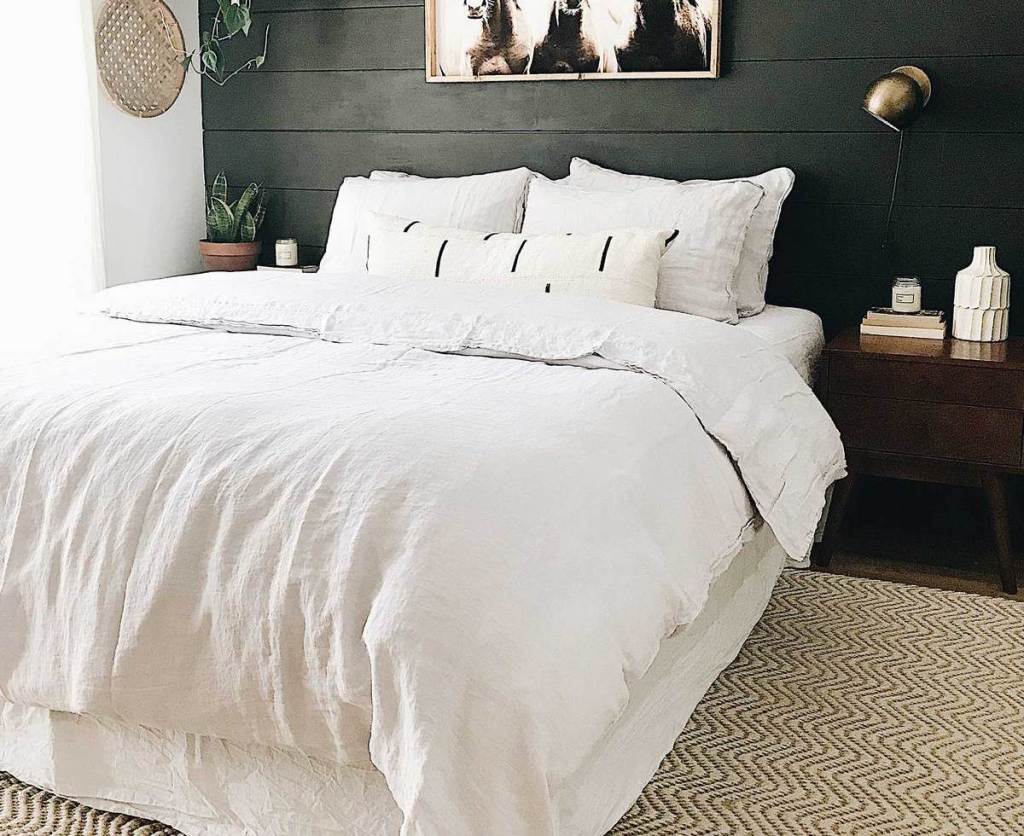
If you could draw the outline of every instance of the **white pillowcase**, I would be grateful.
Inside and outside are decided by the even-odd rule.
[[[371,170],[369,177],[370,180],[397,180],[404,179],[441,181],[442,180],[460,180],[465,177],[440,178],[430,178],[405,172],[393,170]],[[529,173],[531,178],[551,179],[545,175],[538,172],[526,169]],[[488,176],[488,174],[482,175],[467,175],[471,177]],[[507,171],[497,172],[498,173],[508,173]],[[523,169],[510,170],[513,171],[519,171]],[[561,178],[567,180],[569,177]]]
[[[754,177],[720,181],[696,180],[686,181],[681,185],[699,185],[715,182],[734,182],[744,180],[761,186],[765,191],[765,197],[754,214],[744,246],[736,278],[736,289],[738,313],[742,317],[756,315],[764,309],[769,266],[774,250],[774,239],[783,204],[791,192],[795,182],[795,173],[788,168],[778,168]],[[631,175],[604,168],[581,158],[573,158],[570,167],[570,174],[566,182],[582,188],[609,190],[630,190],[658,185],[676,184],[680,181],[637,175]]]
[[[729,322],[739,321],[734,281],[751,218],[764,195],[763,187],[743,181],[697,186],[665,185],[627,191],[582,189],[572,185],[537,179],[530,183],[523,232],[529,234],[561,232],[588,233],[616,227],[672,229],[677,231],[662,260],[657,296],[657,307]]]
[[[390,170],[372,170],[369,176],[370,180],[392,181],[405,179],[418,180],[459,180],[464,178],[429,178],[405,172]],[[526,190],[524,189],[523,198],[520,203],[514,232],[521,231],[523,216],[525,209]],[[550,179],[541,173],[526,169],[529,173],[529,180],[537,178]],[[487,176],[485,175],[469,175],[473,176]]]
[[[483,233],[427,225],[418,221],[369,213],[365,221],[369,230],[366,241],[365,268],[370,274],[413,279],[433,279],[456,283],[469,283],[547,293],[580,295],[649,307],[654,307],[661,258],[671,232],[650,230],[622,229],[587,235],[527,235],[498,232]]]
[[[431,223],[484,231],[516,231],[519,227],[526,190],[532,174],[527,168],[456,178],[431,178],[405,177],[375,180],[362,177],[346,178],[340,187],[331,223],[326,251],[321,264],[321,271],[339,271],[362,270],[365,262],[363,247],[366,231],[361,225],[368,211],[416,217]]]

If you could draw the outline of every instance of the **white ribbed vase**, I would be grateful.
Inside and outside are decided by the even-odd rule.
[[[996,247],[975,247],[973,262],[958,273],[956,278],[952,334],[954,338],[980,342],[993,342],[1007,339],[1009,322],[1010,275],[996,264]]]

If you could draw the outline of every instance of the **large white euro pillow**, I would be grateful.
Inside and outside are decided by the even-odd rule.
[[[492,173],[488,173],[481,175],[465,175],[458,177],[443,177],[433,178],[402,171],[377,169],[370,172],[369,179],[374,180],[390,180],[407,179],[440,181],[445,180],[461,180],[468,176],[470,177],[487,176]],[[530,170],[530,177],[537,177],[548,179],[544,174]],[[505,171],[500,171],[499,174],[508,173]],[[512,171],[517,171],[522,169],[509,170]]]
[[[618,229],[595,234],[567,235],[527,235],[503,232],[484,233],[428,225],[415,220],[371,213],[367,218],[365,267],[369,274],[419,280],[435,280],[512,288],[540,293],[581,295],[648,307],[654,307],[661,258],[671,231],[639,229]]]
[[[523,229],[526,234],[569,232],[586,233],[625,227],[675,230],[675,234],[662,259],[657,296],[657,307],[729,322],[738,322],[735,278],[751,217],[765,194],[762,187],[744,181],[691,187],[672,184],[626,191],[584,189],[562,182],[535,180],[530,183]]]
[[[366,231],[361,226],[367,212],[415,217],[429,223],[485,231],[518,231],[522,209],[531,173],[526,167],[512,170],[454,178],[427,178],[409,177],[375,180],[363,177],[347,177],[340,187],[332,218],[326,250],[321,263],[321,271],[341,271],[360,270],[365,260],[362,251]]]
[[[369,180],[397,180],[404,179],[441,181],[442,180],[460,180],[464,177],[436,178],[430,178],[406,172],[393,170],[372,170],[369,176]],[[526,190],[524,190],[523,199],[520,203],[514,232],[519,232],[521,229],[525,207]],[[537,178],[548,179],[546,175],[528,169],[530,180]],[[467,175],[471,176],[488,176],[486,175]],[[507,173],[503,171],[497,173]]]
[[[738,179],[754,183],[765,189],[765,196],[753,216],[743,250],[736,278],[737,307],[740,318],[756,315],[764,309],[770,259],[773,257],[775,236],[783,205],[793,188],[796,174],[789,168],[780,167],[756,176]],[[630,190],[658,185],[676,184],[680,181],[617,172],[577,157],[570,163],[570,174],[566,182],[582,188],[617,190]],[[701,185],[713,182],[736,182],[730,181],[689,180],[680,185]]]

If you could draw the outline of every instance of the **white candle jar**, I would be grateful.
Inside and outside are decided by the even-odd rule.
[[[289,239],[280,239],[276,241],[276,265],[280,267],[294,267],[298,266],[298,245],[296,239],[291,238]]]
[[[920,312],[922,305],[921,287],[920,282],[916,277],[900,277],[895,279],[892,289],[892,310],[903,313],[916,313]]]

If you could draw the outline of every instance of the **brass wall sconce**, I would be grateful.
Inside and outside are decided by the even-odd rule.
[[[900,275],[902,266],[892,229],[895,201],[897,197],[904,146],[905,132],[918,118],[931,99],[932,87],[930,78],[922,69],[912,66],[901,66],[875,80],[869,87],[864,97],[863,110],[899,134],[899,142],[893,184],[884,227],[883,252],[887,259],[890,272]]]

